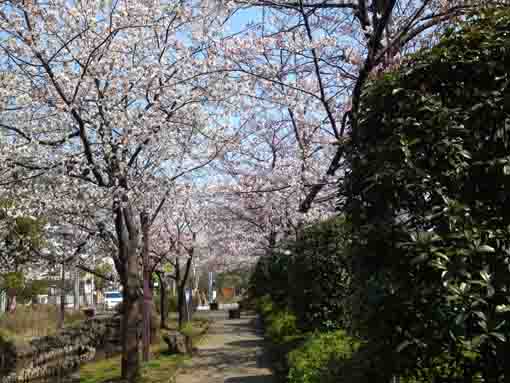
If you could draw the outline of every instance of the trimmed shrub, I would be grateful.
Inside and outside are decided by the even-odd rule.
[[[251,297],[260,297],[267,295],[277,304],[282,307],[287,306],[288,300],[288,293],[290,289],[289,280],[289,271],[290,257],[277,250],[269,252],[258,260],[254,271],[250,279],[248,293]]]
[[[290,288],[288,292],[289,298],[289,305],[298,318],[299,327],[307,331],[318,329],[325,331],[349,327],[350,321],[350,315],[348,301],[351,294],[351,276],[350,257],[345,245],[348,232],[348,228],[343,217],[338,217],[307,227],[297,241],[288,245],[292,253],[289,271]]]
[[[290,337],[295,335],[299,333],[296,323],[296,316],[288,310],[283,310],[281,311],[276,311],[269,315],[268,320],[268,325],[266,331],[272,341],[276,343],[280,343],[284,341],[286,337]]]
[[[338,369],[345,361],[350,359],[359,346],[359,342],[346,335],[345,331],[341,330],[324,333],[314,333],[301,347],[289,353],[288,358],[289,369],[288,378],[288,383],[336,383],[339,381],[336,373]]]
[[[351,259],[345,245],[349,228],[341,216],[303,228],[297,239],[287,239],[278,243],[277,249],[260,259],[251,278],[251,296],[260,297],[266,295],[280,307],[288,307],[296,315],[299,327],[306,331],[311,331],[316,329],[331,330],[348,327],[351,315],[349,311],[348,300],[351,294]]]

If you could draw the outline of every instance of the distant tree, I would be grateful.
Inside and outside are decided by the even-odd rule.
[[[110,286],[111,282],[110,280],[104,278],[103,276],[111,276],[114,272],[113,268],[111,264],[106,262],[103,262],[96,266],[94,270],[96,273],[94,276],[94,285],[96,290],[103,292]]]
[[[7,298],[7,311],[12,312],[16,309],[17,296],[22,292],[29,287],[28,283],[25,279],[26,270],[22,270],[23,267],[34,265],[41,261],[37,256],[38,252],[44,244],[44,232],[45,221],[39,218],[23,216],[18,216],[14,213],[16,208],[16,203],[9,199],[4,199],[0,201],[0,289],[6,292]]]

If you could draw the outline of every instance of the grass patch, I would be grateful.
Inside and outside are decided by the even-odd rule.
[[[170,379],[175,373],[177,369],[188,357],[179,355],[170,355],[164,351],[167,345],[161,344],[157,344],[151,350],[153,359],[146,363],[142,363],[142,369],[140,383],[168,383]],[[80,383],[99,383],[116,381],[120,382],[121,368],[121,356],[107,359],[84,365],[80,370]]]
[[[94,362],[87,364],[80,368],[80,383],[92,383],[108,381],[118,379],[120,375],[121,371],[120,372],[121,358],[119,357],[115,357]]]
[[[167,346],[161,338],[158,343],[151,346],[151,360],[146,363],[142,363],[140,383],[169,383],[171,378],[176,372],[179,367],[191,357],[184,355],[172,355],[167,352]],[[92,383],[121,382],[121,355],[114,357],[86,364],[80,368],[80,383]],[[202,318],[193,319],[193,324],[188,327],[193,334],[194,344],[198,344],[203,337],[204,331],[209,326],[209,320]],[[175,328],[176,324],[172,322],[168,324],[170,328]]]

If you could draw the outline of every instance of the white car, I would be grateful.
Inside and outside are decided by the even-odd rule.
[[[105,292],[105,301],[106,309],[110,310],[113,309],[123,301],[123,297],[121,292],[119,291],[107,291],[109,292]]]

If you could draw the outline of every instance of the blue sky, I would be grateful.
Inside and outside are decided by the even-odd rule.
[[[261,13],[259,9],[251,8],[249,9],[244,9],[237,12],[230,20],[228,24],[229,29],[233,32],[238,32],[242,30],[245,25],[251,21],[259,21],[260,19]]]

